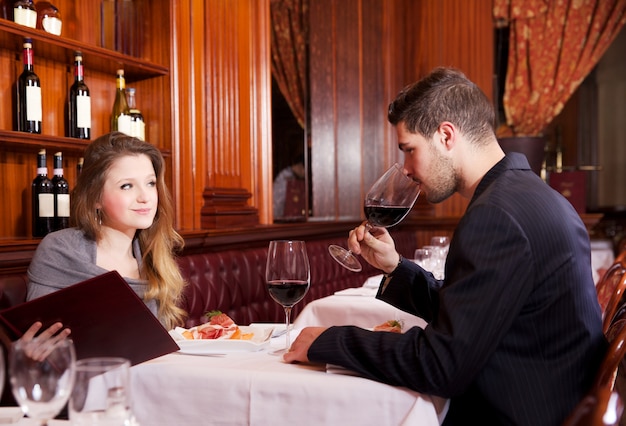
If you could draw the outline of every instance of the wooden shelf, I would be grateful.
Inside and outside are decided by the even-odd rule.
[[[60,150],[68,153],[81,154],[85,148],[92,140],[87,140],[65,137],[60,137],[48,135],[34,134],[24,132],[0,130],[0,140],[3,146],[12,148],[19,151],[31,151],[32,149],[45,148],[53,150]],[[164,157],[171,157],[171,151],[161,149],[161,152]]]
[[[81,153],[91,140],[84,140],[72,138],[35,134],[13,131],[0,130],[0,139],[4,146],[13,148],[19,150],[29,150],[33,147],[38,148],[48,148],[73,153]]]
[[[34,46],[37,57],[50,58],[57,60],[64,57],[66,63],[73,64],[74,51],[78,50],[82,52],[84,60],[92,68],[114,75],[117,69],[124,68],[126,80],[130,83],[169,74],[169,67],[151,63],[143,59],[127,55],[97,46],[84,43],[61,36],[57,36],[38,29],[29,28],[4,19],[0,19],[0,33],[4,32],[0,38],[0,45],[4,48],[22,52],[23,37],[29,37],[36,41],[44,42]]]

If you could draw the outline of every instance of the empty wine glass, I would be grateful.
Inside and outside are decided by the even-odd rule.
[[[433,246],[438,247],[442,254],[444,258],[447,256],[450,241],[449,237],[445,236],[435,236],[431,238],[431,242],[430,245]]]
[[[422,267],[422,268],[426,270],[430,270],[431,266],[431,262],[432,254],[431,250],[427,248],[417,248],[414,253],[414,259],[415,263]]]
[[[46,426],[49,420],[53,419],[66,404],[71,393],[75,378],[75,364],[76,358],[74,346],[71,339],[53,340],[40,340],[36,338],[30,341],[23,341],[19,340],[13,344],[10,354],[9,371],[10,381],[14,397],[26,415],[31,418],[39,421],[42,426]]]
[[[266,272],[266,279],[269,295],[278,303],[283,306],[285,314],[286,336],[286,343],[285,348],[270,352],[274,354],[280,354],[289,350],[291,344],[290,337],[290,318],[292,307],[304,298],[310,286],[310,266],[304,241],[295,241],[279,240],[281,241],[270,241],[267,259]]]
[[[407,176],[400,164],[396,163],[391,167],[372,185],[364,200],[364,209],[367,220],[367,227],[390,227],[402,221],[411,209],[418,197],[420,190],[419,184]],[[361,264],[351,251],[337,245],[331,245],[327,248],[332,257],[343,266],[353,272],[358,272],[362,270]]]

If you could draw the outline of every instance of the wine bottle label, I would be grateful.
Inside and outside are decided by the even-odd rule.
[[[26,117],[27,121],[31,121],[42,122],[42,103],[41,88],[36,86],[26,86],[26,96],[27,106]]]
[[[139,139],[143,141],[145,141],[145,123],[141,120],[131,120],[131,130],[130,135]]]
[[[39,217],[54,217],[54,194],[50,193],[45,193],[43,194],[38,194],[39,206]]]
[[[38,167],[37,170],[37,174],[40,175],[47,175],[47,167]]]
[[[126,135],[131,135],[132,133],[131,124],[131,120],[129,115],[121,114],[117,119],[117,130],[121,132],[128,134]]]
[[[90,96],[83,95],[79,95],[76,97],[77,115],[77,124],[76,124],[78,128],[91,128],[91,101]]]
[[[57,194],[57,216],[60,217],[69,217],[70,215],[70,195],[68,194]]]
[[[52,34],[59,36],[61,35],[62,22],[59,18],[55,17],[44,17],[42,20],[42,26],[45,31]]]
[[[14,11],[14,22],[21,25],[33,28],[36,28],[37,16],[37,11],[24,8],[14,8],[13,13]]]

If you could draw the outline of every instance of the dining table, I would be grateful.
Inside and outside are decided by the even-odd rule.
[[[440,414],[445,413],[445,401],[402,387],[392,386],[359,376],[355,373],[336,366],[316,364],[293,364],[284,362],[282,356],[269,353],[286,345],[285,334],[275,333],[259,348],[194,354],[174,352],[131,367],[131,388],[132,410],[140,425],[292,425],[440,425]],[[294,327],[290,332],[293,340],[301,330]],[[282,325],[262,324],[280,330]]]
[[[317,299],[306,304],[293,322],[295,328],[302,328],[309,326],[320,326],[324,327],[348,325],[353,325],[368,329],[392,320],[399,321],[402,325],[403,330],[416,326],[423,328],[426,326],[426,321],[419,317],[403,311],[375,297],[383,275],[376,275],[367,279],[362,286],[340,290],[329,296]]]

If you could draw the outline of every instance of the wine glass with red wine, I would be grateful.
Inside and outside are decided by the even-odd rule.
[[[401,222],[411,209],[418,197],[420,190],[420,185],[404,173],[404,168],[400,164],[396,163],[385,172],[371,187],[364,200],[364,209],[368,227],[391,227]],[[337,245],[330,245],[328,249],[332,257],[340,264],[351,271],[358,272],[362,270],[361,264],[351,251]]]
[[[285,313],[286,337],[286,348],[270,352],[274,354],[281,354],[289,350],[291,344],[290,337],[290,319],[292,307],[304,298],[310,286],[310,266],[304,241],[276,240],[278,241],[270,241],[266,267],[266,279],[269,295],[278,303],[283,306]]]

